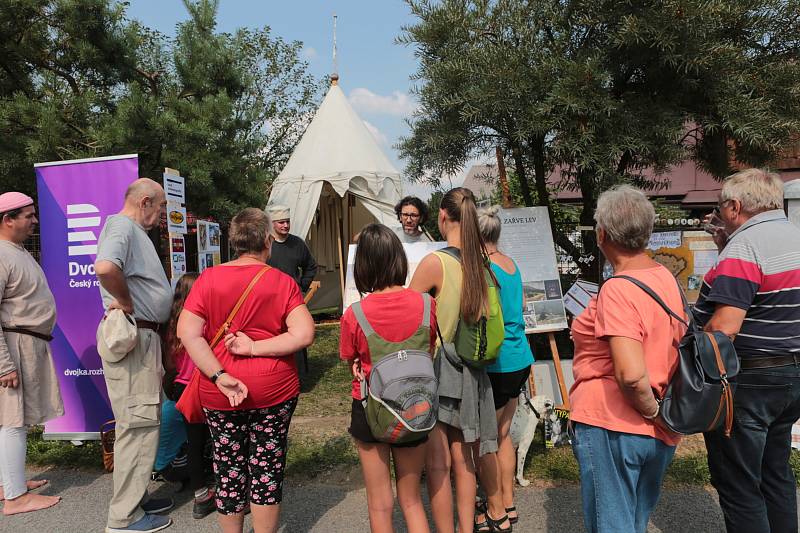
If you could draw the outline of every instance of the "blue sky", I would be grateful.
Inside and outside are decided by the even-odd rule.
[[[337,31],[338,65],[341,86],[353,106],[378,140],[382,148],[401,172],[404,166],[393,146],[399,137],[409,131],[403,120],[410,115],[416,104],[410,93],[412,85],[410,76],[417,70],[412,48],[395,44],[394,40],[401,32],[401,27],[414,21],[406,4],[400,0],[221,0],[218,15],[218,31],[231,32],[242,26],[253,27],[270,26],[274,34],[288,40],[298,40],[304,43],[303,54],[315,76],[322,77],[332,71],[332,16],[338,14]],[[175,25],[189,17],[181,0],[131,0],[128,16],[168,35],[175,35]],[[404,184],[406,191],[422,195],[426,194],[425,188],[416,185]]]

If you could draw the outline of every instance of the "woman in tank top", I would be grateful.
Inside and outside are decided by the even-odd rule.
[[[497,428],[490,383],[485,370],[475,370],[466,366],[457,368],[444,356],[437,352],[435,366],[439,380],[439,421],[429,437],[426,461],[427,483],[436,530],[443,533],[454,532],[453,505],[450,478],[451,470],[454,475],[459,532],[476,530],[475,518],[476,475],[473,457],[497,451]],[[461,261],[444,252],[435,252],[423,258],[414,274],[409,288],[435,296],[437,323],[444,342],[448,343],[453,340],[459,319],[478,321],[487,306],[488,288],[484,273],[488,260],[484,244],[480,234],[474,195],[468,188],[454,188],[443,196],[438,216],[438,227],[450,247],[459,250]],[[497,529],[510,530],[510,523],[503,509],[489,509]],[[487,522],[477,531],[495,531]]]
[[[491,267],[498,281],[505,329],[505,337],[497,360],[486,369],[491,382],[498,424],[498,454],[488,454],[481,458],[479,472],[481,482],[486,489],[499,485],[500,502],[493,502],[489,498],[489,507],[502,507],[513,525],[519,518],[514,502],[513,490],[516,456],[510,436],[510,427],[517,406],[518,396],[525,386],[530,374],[533,357],[525,332],[523,316],[523,291],[522,278],[517,264],[509,257],[499,251],[498,246],[502,223],[498,215],[499,207],[494,206],[478,210],[478,221],[491,263]]]

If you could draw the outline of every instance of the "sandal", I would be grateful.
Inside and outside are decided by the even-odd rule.
[[[489,514],[487,512],[483,513],[485,518],[483,522],[475,522],[473,530],[474,533],[511,533],[514,527],[510,524],[508,528],[502,528],[501,525],[508,520],[510,522],[508,515],[504,515],[499,519],[492,519]]]
[[[508,514],[514,512],[512,513],[517,513],[517,516],[512,517],[509,515],[508,519],[512,525],[517,523],[519,520],[519,516],[518,514],[515,506],[512,506],[505,509],[506,513]]]

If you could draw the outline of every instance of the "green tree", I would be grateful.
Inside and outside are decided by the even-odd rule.
[[[125,18],[124,5],[104,0],[1,0],[15,9],[1,9],[0,26],[7,47],[14,47],[0,59],[0,85],[0,132],[15,143],[6,146],[9,164],[0,166],[0,183],[3,187],[33,190],[33,162],[138,152],[141,175],[159,178],[164,167],[177,168],[187,179],[187,205],[193,213],[226,222],[239,208],[265,204],[267,186],[288,159],[312,115],[321,92],[321,83],[308,73],[308,65],[300,59],[301,42],[287,42],[272,35],[270,29],[240,29],[231,34],[216,32],[217,0],[184,1],[189,16],[172,39]],[[28,85],[10,80],[11,72],[27,73]],[[43,57],[56,65],[43,63]]]
[[[729,173],[734,163],[762,166],[774,160],[800,128],[800,64],[796,59],[800,37],[800,3],[796,0],[750,0],[742,3],[719,0],[684,0],[621,2],[610,0],[443,0],[439,2],[408,0],[417,22],[405,28],[398,42],[413,46],[419,61],[417,94],[421,105],[410,123],[413,132],[399,144],[411,178],[437,182],[437,176],[458,172],[465,162],[477,156],[490,157],[498,145],[504,149],[524,204],[553,206],[547,177],[555,173],[559,189],[580,190],[583,200],[579,223],[592,226],[597,195],[615,183],[628,182],[650,190],[664,186],[670,166],[690,158],[719,178]],[[556,243],[575,257],[574,246],[565,235],[554,233]],[[598,270],[596,262],[583,265],[584,275],[594,276]]]
[[[90,131],[97,118],[113,112],[113,93],[121,90],[134,73],[132,51],[135,42],[133,33],[123,20],[123,7],[103,0],[0,0],[0,138],[0,190],[19,190],[34,194],[33,163],[45,161],[83,157],[102,149],[100,143]]]

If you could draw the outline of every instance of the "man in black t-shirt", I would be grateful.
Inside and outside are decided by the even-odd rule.
[[[290,233],[290,211],[288,207],[276,204],[266,207],[272,221],[274,235],[275,239],[272,246],[268,264],[291,276],[299,285],[303,293],[307,292],[317,272],[317,264],[308,247],[302,239]]]
[[[317,264],[304,240],[290,233],[290,208],[283,205],[275,204],[267,206],[266,210],[272,220],[274,239],[268,264],[273,267],[278,269],[292,277],[298,284],[303,293],[307,292],[317,272]],[[307,355],[307,350],[303,349],[295,355],[298,370],[302,361],[304,370],[308,372]]]

